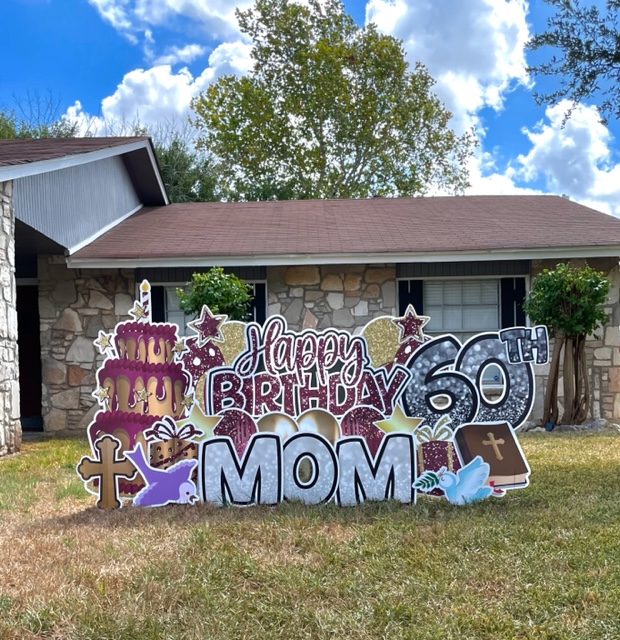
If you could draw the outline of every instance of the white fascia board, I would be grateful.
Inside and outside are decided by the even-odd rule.
[[[187,257],[152,257],[124,259],[125,258],[111,259],[67,257],[68,268],[126,268],[149,267],[258,266],[283,266],[306,265],[399,263],[421,262],[426,263],[483,261],[498,260],[517,260],[585,258],[609,257],[620,258],[620,245],[563,247],[532,249],[503,249],[469,252],[424,252],[312,254],[242,255]]]
[[[116,145],[93,151],[68,155],[56,158],[0,167],[0,181],[13,180],[28,176],[36,175],[64,169],[135,151],[147,147],[152,164],[154,159],[148,140],[142,140],[120,145]],[[156,164],[153,164],[154,168],[157,172]]]
[[[168,197],[167,191],[163,182],[162,178],[154,152],[151,144],[147,142],[146,147],[152,167],[157,179],[160,190],[164,198],[165,205],[169,205],[170,201]]]
[[[108,224],[89,237],[66,250],[66,254],[70,255],[76,252],[95,241],[99,237],[119,224],[123,221],[143,208],[144,204],[139,204],[139,205],[127,213]]]

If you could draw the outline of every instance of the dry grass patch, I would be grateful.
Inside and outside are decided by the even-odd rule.
[[[346,638],[485,639],[620,639],[620,473],[620,437],[613,434],[542,434],[523,437],[523,446],[533,470],[532,486],[504,497],[462,509],[425,497],[412,507],[385,503],[343,509],[333,505],[311,508],[289,503],[276,508],[219,509],[204,505],[149,509],[127,508],[110,514],[96,511],[93,498],[84,493],[73,468],[88,446],[81,440],[46,440],[24,444],[24,454],[0,461],[0,554],[0,638],[134,639]]]

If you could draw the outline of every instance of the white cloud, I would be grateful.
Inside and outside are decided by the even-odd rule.
[[[203,55],[206,51],[205,47],[197,44],[188,44],[182,47],[178,47],[174,46],[167,49],[166,53],[156,58],[154,62],[155,65],[173,65],[179,63],[179,62],[190,63],[197,58]]]
[[[110,24],[116,29],[122,31],[130,29],[132,25],[127,10],[127,0],[89,0],[89,3],[94,6],[102,18]]]
[[[563,125],[564,116],[571,106],[567,100],[545,110],[545,121],[541,121],[531,130],[522,130],[532,145],[528,153],[517,157],[518,166],[513,171],[514,177],[528,183],[543,177],[547,189],[556,193],[566,194],[576,200],[620,215],[620,161],[612,155],[613,137],[608,128],[600,122],[600,115],[594,106],[578,105],[573,111],[570,119]]]
[[[222,43],[209,55],[209,65],[195,78],[186,67],[174,72],[169,64],[156,65],[147,69],[136,69],[127,73],[113,94],[103,99],[101,106],[101,115],[94,119],[82,110],[81,104],[77,102],[67,110],[65,117],[78,122],[83,130],[101,133],[112,130],[121,123],[133,123],[137,121],[146,125],[154,125],[167,123],[184,122],[189,112],[191,99],[203,90],[209,82],[224,74],[242,74],[248,71],[252,63],[250,56],[251,47],[243,42]]]
[[[126,35],[132,32],[144,31],[147,27],[169,26],[170,22],[177,19],[191,22],[192,26],[198,26],[213,39],[219,40],[232,37],[239,38],[239,32],[235,14],[235,8],[243,9],[252,5],[251,0],[244,0],[234,3],[227,0],[89,0],[104,20]]]
[[[528,84],[524,50],[529,34],[526,18],[527,0],[401,0],[369,0],[366,12],[367,21],[375,22],[380,30],[402,39],[409,61],[424,63],[437,81],[436,91],[454,114],[453,126],[461,131],[478,122],[476,114],[484,106],[501,109],[505,93],[516,83]]]

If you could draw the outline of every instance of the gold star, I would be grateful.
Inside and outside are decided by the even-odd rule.
[[[147,388],[143,388],[138,390],[134,390],[134,394],[135,396],[136,402],[145,401],[147,401],[149,396],[153,394],[146,389]]]
[[[129,313],[135,320],[139,320],[147,318],[147,312],[144,306],[137,301],[135,301],[133,308],[129,310]]]
[[[413,432],[416,427],[423,421],[421,418],[412,418],[405,415],[399,405],[397,404],[394,409],[393,413],[389,419],[381,420],[374,423],[385,432]]]
[[[180,340],[176,341],[172,349],[172,352],[177,356],[181,356],[184,352],[188,350],[188,349],[184,341]]]
[[[98,348],[100,353],[104,354],[107,349],[114,348],[111,341],[112,337],[112,334],[108,334],[101,330],[100,330],[98,334],[98,339],[94,343]]]
[[[100,387],[91,394],[101,403],[105,401],[110,399],[109,392],[110,394],[110,387]]]
[[[184,394],[181,402],[187,409],[191,408],[194,402],[194,398],[193,394]]]
[[[178,427],[182,427],[188,424],[192,424],[203,434],[195,440],[199,441],[203,440],[213,436],[213,430],[220,421],[222,416],[208,416],[204,414],[197,404],[194,405],[187,419],[175,421]]]

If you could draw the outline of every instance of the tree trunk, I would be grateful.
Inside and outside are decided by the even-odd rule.
[[[574,414],[575,408],[575,340],[569,336],[565,342],[563,369],[564,412],[562,419],[562,423],[567,424],[573,424],[575,418]]]
[[[564,357],[564,391],[565,411],[562,420],[564,424],[582,424],[588,415],[590,399],[590,393],[585,354],[585,336],[580,335],[574,338],[567,339]]]
[[[559,368],[562,350],[565,339],[563,334],[557,333],[555,336],[553,353],[552,357],[544,400],[543,415],[543,427],[549,423],[555,425],[558,421],[558,400],[557,395]]]
[[[576,353],[576,374],[579,378],[579,388],[580,392],[576,397],[577,403],[575,409],[575,424],[581,424],[586,420],[589,412],[590,404],[590,388],[587,367],[585,348],[586,342],[586,336],[582,335],[578,337]]]

